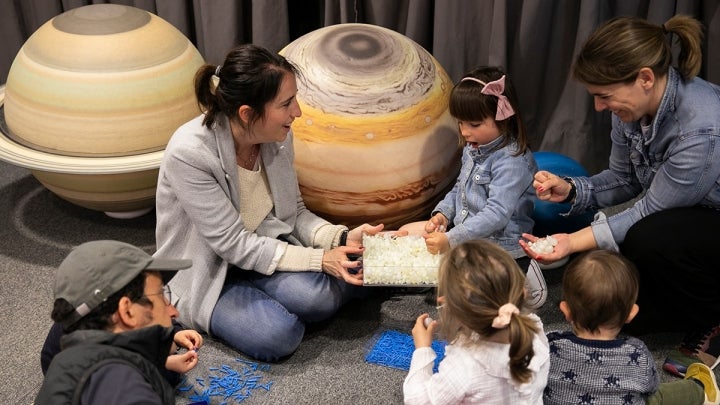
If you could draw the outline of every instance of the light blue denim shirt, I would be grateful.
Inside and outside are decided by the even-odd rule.
[[[453,247],[465,241],[475,239],[485,239],[493,241],[505,249],[515,258],[526,256],[518,242],[523,232],[531,232],[535,222],[531,217],[534,207],[533,201],[534,191],[532,184],[537,165],[530,151],[518,156],[512,156],[517,150],[517,145],[513,143],[498,149],[505,137],[501,137],[476,149],[467,146],[463,149],[461,170],[456,183],[452,189],[436,207],[432,213],[440,212],[447,217],[452,226],[447,233],[450,246]]]
[[[720,87],[699,78],[685,81],[675,69],[670,68],[667,85],[656,116],[643,132],[640,122],[623,123],[613,114],[611,135],[612,145],[608,169],[594,176],[573,178],[577,187],[577,196],[569,214],[582,213],[587,207],[602,208],[628,201],[646,191],[645,195],[636,201],[632,207],[609,217],[598,214],[591,226],[597,245],[601,248],[618,251],[618,244],[622,243],[629,228],[643,217],[662,210],[700,205],[720,208]]]

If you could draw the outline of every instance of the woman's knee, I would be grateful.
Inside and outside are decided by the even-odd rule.
[[[648,242],[657,237],[657,233],[661,228],[662,219],[656,214],[652,214],[641,219],[629,228],[622,244],[624,248],[641,249],[651,247],[654,245]]]
[[[319,322],[327,319],[334,315],[345,302],[350,294],[349,289],[350,285],[345,285],[344,281],[335,279],[327,276],[323,282],[312,285],[302,299],[295,301],[294,305],[288,309],[299,316],[304,322]]]
[[[305,329],[304,324],[297,316],[288,313],[287,316],[255,318],[250,321],[243,321],[239,319],[231,323],[227,323],[227,316],[222,322],[220,317],[213,316],[213,320],[218,320],[211,323],[211,333],[225,342],[230,346],[257,360],[273,362],[293,353],[302,341]]]
[[[225,287],[212,313],[210,323],[210,332],[234,348],[257,359],[265,361],[274,361],[290,354],[297,348],[301,341],[305,330],[303,321],[279,302],[251,285],[245,284],[240,284]]]
[[[296,325],[274,325],[266,331],[264,339],[257,340],[247,348],[246,353],[259,360],[270,362],[275,362],[295,352],[302,340],[304,333],[304,326],[299,320]]]

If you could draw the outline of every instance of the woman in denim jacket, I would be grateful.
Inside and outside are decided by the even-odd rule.
[[[696,77],[701,67],[702,25],[690,16],[676,15],[660,26],[635,17],[620,17],[609,21],[595,31],[585,43],[576,60],[573,74],[593,96],[597,112],[607,109],[613,112],[609,169],[590,177],[561,178],[545,171],[536,173],[534,185],[539,199],[557,202],[572,202],[571,214],[581,213],[590,208],[604,208],[636,199],[630,208],[609,217],[599,213],[591,225],[574,233],[553,235],[558,242],[551,254],[536,254],[525,241],[520,241],[527,253],[541,262],[555,261],[571,254],[599,247],[621,252],[634,262],[641,274],[640,305],[643,309],[632,325],[638,331],[682,329],[686,331],[697,328],[715,330],[720,320],[720,275],[714,241],[720,224],[720,87]],[[672,67],[671,41],[677,37],[681,46],[677,68]],[[538,239],[531,235],[523,235],[528,242]]]
[[[442,253],[468,240],[485,239],[494,242],[506,250],[518,263],[528,277],[528,298],[526,305],[533,309],[541,306],[546,298],[546,285],[538,265],[529,259],[517,242],[523,233],[532,231],[533,225],[533,176],[537,169],[537,165],[529,148],[527,135],[518,107],[517,97],[511,80],[497,67],[478,67],[468,72],[453,88],[450,95],[449,108],[451,115],[458,120],[460,140],[464,146],[460,174],[454,187],[435,208],[429,220],[407,224],[399,229],[417,235],[423,235],[430,253]]]

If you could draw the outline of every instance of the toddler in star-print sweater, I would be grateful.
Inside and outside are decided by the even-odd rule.
[[[616,253],[604,250],[593,250],[575,259],[568,266],[563,276],[561,310],[573,331],[551,332],[547,334],[550,350],[550,371],[543,399],[545,404],[578,404],[582,405],[603,404],[681,404],[685,405],[718,404],[720,399],[714,373],[702,363],[696,363],[689,367],[685,379],[660,384],[654,358],[645,344],[637,338],[620,335],[621,327],[632,320],[640,309],[636,303],[639,280],[636,270],[628,260]]]

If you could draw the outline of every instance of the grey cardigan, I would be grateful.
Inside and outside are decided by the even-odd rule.
[[[192,259],[192,268],[177,273],[170,283],[174,303],[180,314],[179,321],[187,326],[209,332],[210,317],[225,281],[229,265],[269,275],[273,273],[277,264],[276,252],[288,243],[307,247],[324,248],[329,247],[312,245],[315,232],[328,222],[309,211],[302,200],[293,163],[294,153],[291,132],[284,142],[261,144],[260,153],[275,208],[253,232],[246,230],[239,215],[239,197],[237,168],[234,145],[227,120],[211,129],[202,125],[202,115],[180,126],[169,141],[160,167],[156,196],[156,257],[187,258]]]

